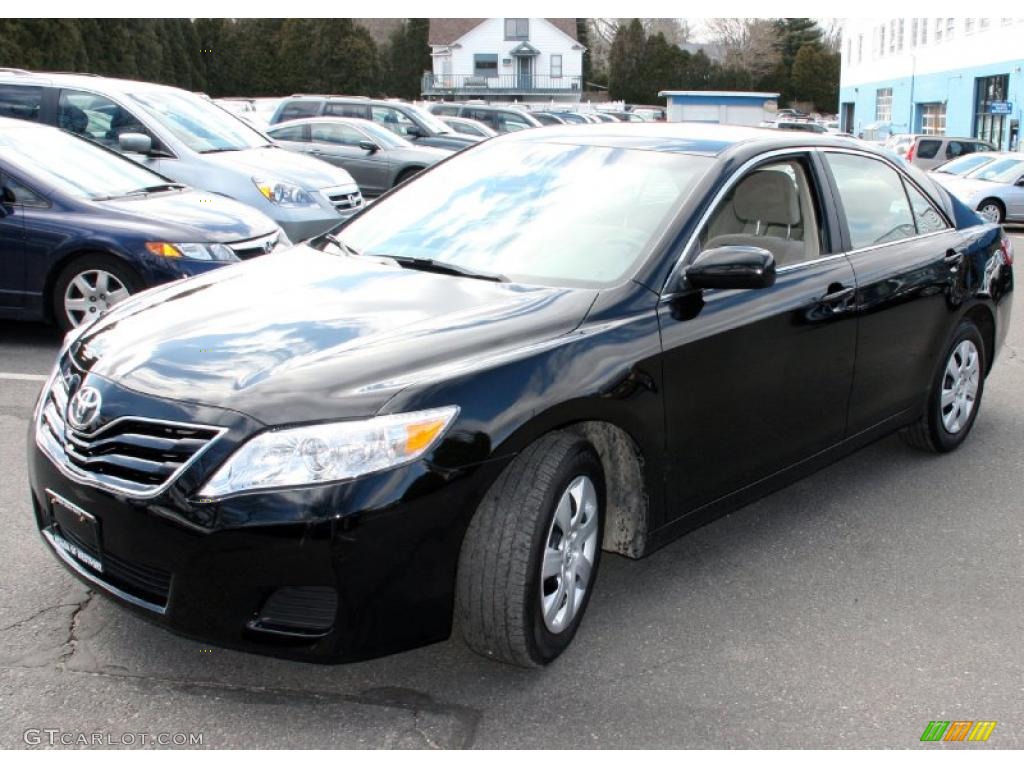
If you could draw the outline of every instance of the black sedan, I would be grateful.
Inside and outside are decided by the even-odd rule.
[[[52,321],[66,330],[92,320],[132,293],[164,282],[200,273],[290,244],[275,222],[249,206],[171,181],[114,152],[54,128],[0,118],[0,317]]]
[[[492,659],[541,666],[567,649],[594,589],[602,550],[637,559],[678,536],[895,430],[921,449],[947,453],[963,443],[978,415],[987,376],[1006,336],[1013,286],[1010,241],[920,174],[852,140],[721,126],[608,124],[597,128],[554,127],[497,138],[465,151],[388,194],[331,234],[302,248],[303,270],[289,252],[222,269],[136,298],[69,337],[38,403],[29,438],[32,507],[46,544],[67,567],[101,592],[178,632],[227,646],[310,661],[356,660],[444,639],[456,623],[469,646]]]

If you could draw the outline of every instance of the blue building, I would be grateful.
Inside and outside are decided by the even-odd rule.
[[[839,114],[842,129],[865,138],[883,138],[892,133],[918,133],[973,137],[989,140],[1002,149],[1019,149],[1024,92],[1024,18],[890,18],[846,20],[843,24]]]

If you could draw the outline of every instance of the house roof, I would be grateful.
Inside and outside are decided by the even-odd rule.
[[[485,18],[432,18],[429,25],[428,44],[432,46],[450,45],[486,20]],[[549,18],[545,20],[576,41],[576,18]]]

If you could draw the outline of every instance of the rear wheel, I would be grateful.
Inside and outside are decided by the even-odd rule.
[[[980,216],[987,221],[994,223],[1002,223],[1005,217],[1005,211],[1001,202],[998,200],[989,198],[983,201],[979,205],[977,210]]]
[[[976,419],[984,388],[986,365],[984,341],[978,328],[973,322],[964,321],[958,328],[946,351],[943,364],[932,383],[924,414],[918,422],[900,433],[905,442],[915,447],[932,452],[949,452],[958,447],[967,437]]]
[[[64,267],[58,276],[52,289],[51,306],[56,323],[65,331],[91,321],[141,288],[141,282],[135,273],[112,256],[96,253],[78,257]]]
[[[484,656],[515,665],[533,667],[549,663],[568,647],[578,628],[590,598],[600,558],[604,501],[604,477],[600,461],[590,444],[578,436],[552,432],[526,449],[508,466],[485,497],[468,530],[460,555],[457,590],[456,618],[468,647]]]

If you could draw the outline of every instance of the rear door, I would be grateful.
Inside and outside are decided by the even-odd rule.
[[[362,148],[360,143],[368,140],[366,136],[350,126],[339,123],[325,123],[313,123],[310,127],[310,152],[321,159],[343,168],[351,174],[364,194],[380,194],[386,190],[389,167],[386,155],[383,151],[372,152]]]
[[[857,356],[850,401],[849,433],[856,434],[920,406],[929,387],[939,355],[949,333],[961,285],[966,237],[952,226],[939,207],[894,165],[873,155],[831,149],[823,152],[839,202],[840,218],[848,258],[856,274],[857,287],[853,310],[858,319]]]
[[[25,247],[23,221],[21,205],[17,203],[17,190],[11,179],[0,170],[0,308],[7,309],[22,307],[25,288]]]

